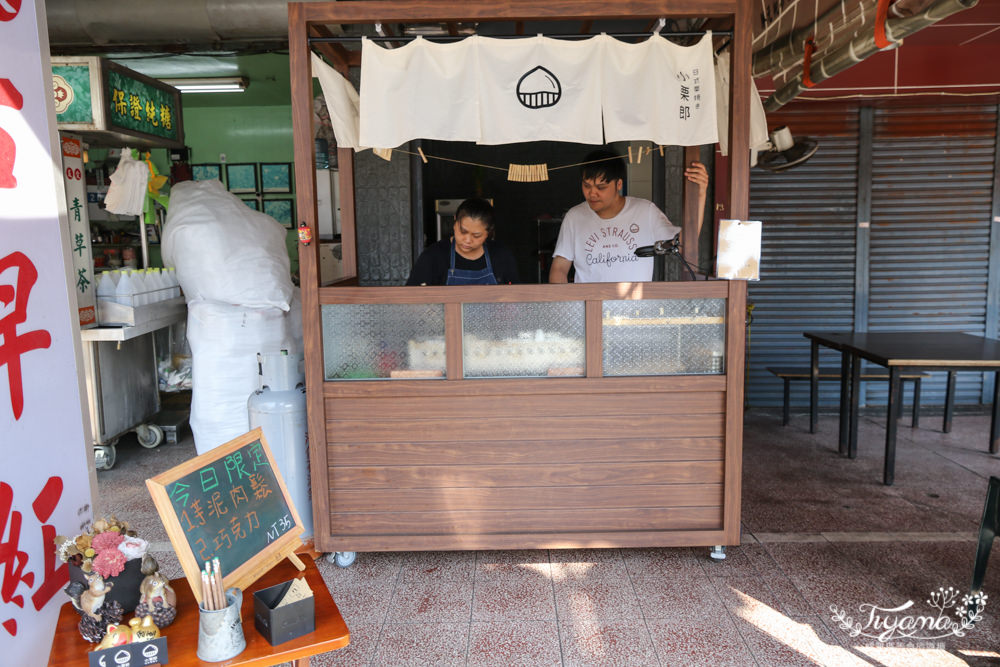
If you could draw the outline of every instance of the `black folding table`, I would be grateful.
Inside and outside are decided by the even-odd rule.
[[[901,332],[857,333],[806,332],[804,336],[811,341],[810,429],[814,432],[817,414],[818,378],[819,369],[818,348],[822,345],[842,352],[839,450],[853,459],[856,455],[860,373],[861,360],[866,360],[887,368],[890,374],[889,383],[884,472],[883,480],[885,485],[893,485],[896,436],[901,407],[900,385],[902,373],[913,371],[948,371],[944,432],[950,431],[955,389],[954,374],[959,371],[994,371],[993,405],[989,449],[995,455],[1000,449],[1000,344],[1000,340],[958,332]]]

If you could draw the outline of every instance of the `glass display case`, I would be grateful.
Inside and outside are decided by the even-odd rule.
[[[587,334],[586,301],[461,302],[456,334],[451,339],[446,334],[445,304],[327,304],[322,306],[325,380],[442,379],[448,375],[448,357],[452,354],[461,359],[461,372],[451,379],[577,377],[587,376],[587,345],[600,346],[601,372],[595,375],[624,376],[723,374],[726,333],[726,299],[717,298],[601,300],[600,336]],[[447,340],[456,340],[455,350],[449,350]]]
[[[445,374],[445,362],[443,346],[445,328],[443,304],[339,304],[322,306],[324,373],[326,380],[346,380],[392,378],[443,378]]]
[[[602,333],[603,375],[608,376],[667,375],[692,374],[720,374],[724,372],[725,327],[725,314],[726,304],[724,299],[657,299],[653,300],[623,300],[603,302]]]
[[[584,376],[585,372],[585,310],[583,302],[554,302],[530,303],[463,303],[462,332],[463,378]]]

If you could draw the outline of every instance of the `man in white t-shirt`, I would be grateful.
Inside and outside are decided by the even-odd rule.
[[[549,283],[567,283],[570,266],[575,268],[574,282],[636,282],[652,280],[654,261],[652,257],[637,257],[634,253],[637,247],[651,245],[657,241],[671,240],[680,232],[656,206],[647,200],[624,196],[622,190],[625,173],[624,159],[607,151],[596,151],[586,156],[582,171],[582,189],[585,201],[569,210],[562,221],[549,274]],[[703,211],[708,181],[707,169],[700,162],[693,162],[685,171],[686,179],[699,184],[701,212]]]

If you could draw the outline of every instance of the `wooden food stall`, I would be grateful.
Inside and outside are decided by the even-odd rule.
[[[358,287],[356,279],[320,287],[317,244],[300,246],[315,548],[332,552],[404,550],[735,545],[739,543],[746,285],[741,281],[722,281],[447,287]],[[732,30],[730,145],[734,155],[748,155],[749,15],[745,0],[628,1],[619,3],[509,0],[479,3],[391,2],[289,3],[289,18],[298,208],[306,225],[316,234],[310,52],[317,51],[343,74],[354,56],[342,48],[320,40],[336,25],[411,22],[590,20],[705,16]],[[344,274],[356,277],[353,152],[339,148]],[[749,160],[734,159],[728,165],[730,217],[747,219]]]

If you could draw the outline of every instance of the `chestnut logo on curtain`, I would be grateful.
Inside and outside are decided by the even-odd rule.
[[[537,66],[526,73],[519,79],[516,90],[518,100],[524,106],[530,109],[535,109],[553,106],[558,103],[562,95],[561,85],[557,77],[551,71],[541,66]]]
[[[513,40],[477,36],[476,75],[479,91],[480,144],[491,145],[544,140],[594,144],[603,144],[600,64],[604,41],[599,37],[578,41],[567,41],[539,36]]]

